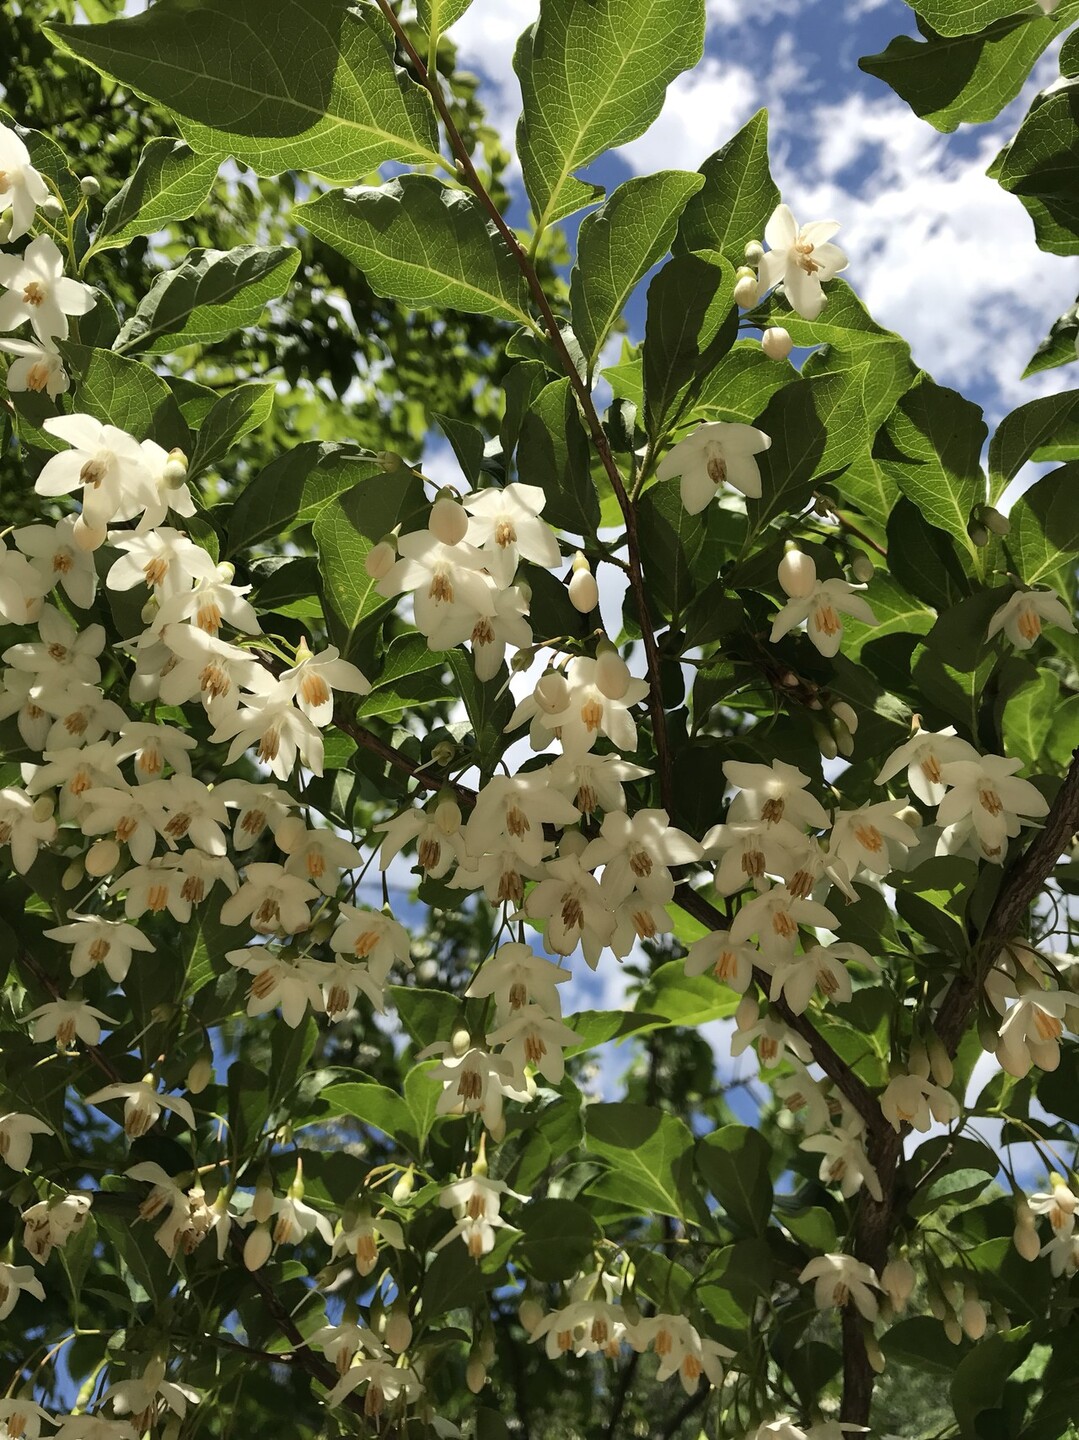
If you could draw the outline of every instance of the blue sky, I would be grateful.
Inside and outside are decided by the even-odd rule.
[[[1021,204],[984,175],[985,168],[1018,125],[1033,93],[1057,75],[1053,55],[1045,57],[1026,92],[996,121],[942,136],[918,118],[881,82],[859,70],[858,57],[883,49],[895,34],[915,34],[913,14],[903,0],[707,0],[709,21],[704,61],[670,87],[664,109],[648,133],[597,167],[596,177],[610,186],[629,175],[667,168],[695,169],[763,104],[770,110],[773,173],[800,221],[834,217],[843,227],[837,239],[851,257],[846,277],[878,319],[911,340],[916,362],[984,406],[991,423],[1014,406],[1061,385],[1060,371],[1024,382],[1018,378],[1036,345],[1079,289],[1079,270],[1074,261],[1042,254],[1034,245],[1032,226]],[[539,0],[477,0],[452,30],[463,63],[486,81],[482,94],[492,119],[510,143],[521,100],[511,61],[516,36],[535,18]],[[630,310],[631,324],[639,333],[641,306]]]

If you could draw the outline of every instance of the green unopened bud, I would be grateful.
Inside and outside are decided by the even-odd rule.
[[[758,266],[763,258],[765,253],[762,244],[756,240],[746,243],[744,250],[744,258],[747,264],[751,266]]]
[[[188,472],[188,458],[182,449],[175,447],[169,452],[162,473],[162,481],[169,488],[177,488],[185,482]]]
[[[945,1087],[950,1086],[954,1077],[954,1064],[938,1034],[934,1031],[930,1035],[927,1042],[927,1047],[931,1070],[934,1081],[938,1084]]]
[[[55,220],[63,215],[63,207],[60,201],[55,196],[50,196],[40,205],[39,209],[42,216],[49,220]]]
[[[530,1335],[534,1332],[543,1319],[545,1313],[542,1306],[532,1297],[526,1295],[518,1309],[518,1318],[526,1333]]]
[[[469,1359],[466,1369],[466,1384],[471,1393],[478,1395],[483,1389],[486,1383],[487,1375],[486,1368],[478,1353],[474,1350]]]
[[[989,531],[980,520],[971,520],[967,527],[967,532],[970,539],[976,547],[983,548],[988,545],[990,537]]]
[[[439,741],[432,747],[431,758],[440,768],[444,768],[452,762],[457,752],[457,746],[455,742],[446,739]]]
[[[869,557],[862,552],[856,550],[851,552],[850,559],[851,572],[858,583],[867,584],[872,580],[875,573],[875,567]]]
[[[82,177],[79,182],[79,187],[82,194],[90,199],[100,194],[101,188],[100,183],[94,176],[88,175]]]
[[[733,289],[733,299],[740,308],[747,309],[751,308],[757,304],[760,297],[759,284],[755,271],[748,267],[742,267],[738,270],[735,285]]]
[[[403,1204],[413,1192],[415,1176],[414,1166],[410,1165],[406,1171],[400,1176],[393,1189],[391,1196],[394,1203]]]
[[[988,505],[981,508],[981,520],[988,529],[999,536],[1003,537],[1009,535],[1011,527],[1010,519],[994,507]]]
[[[837,741],[830,731],[814,715],[811,719],[811,727],[815,742],[822,755],[825,759],[835,759],[839,752]]]

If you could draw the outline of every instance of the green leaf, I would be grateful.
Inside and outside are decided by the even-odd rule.
[[[899,497],[899,489],[894,478],[875,457],[867,453],[856,458],[844,471],[838,486],[841,498],[841,508],[846,508],[846,502],[850,502],[855,508],[881,528],[886,527]]]
[[[1032,1345],[1027,1325],[1011,1331],[1000,1331],[984,1339],[964,1356],[954,1374],[951,1385],[951,1398],[961,1435],[966,1440],[976,1440],[980,1433],[976,1423],[978,1417],[983,1411],[995,1408],[1002,1397],[1007,1378],[1024,1360]]]
[[[860,68],[886,82],[921,116],[942,132],[953,131],[960,122],[980,122],[994,118],[1020,91],[1040,53],[1076,18],[1079,0],[1065,0],[1051,16],[1033,12],[1000,18],[976,34],[940,35],[923,21],[918,25],[925,39],[919,41],[906,36],[896,37],[883,53],[861,58]]]
[[[1050,94],[1039,97],[1022,124],[1016,136],[995,161],[989,172],[1004,189],[1018,196],[1030,214],[1039,248],[1057,255],[1079,255],[1079,81],[1072,81]]]
[[[217,464],[239,440],[266,422],[273,410],[275,394],[275,381],[247,383],[221,397],[200,426],[195,451],[190,464],[190,473],[194,477]]]
[[[634,1009],[652,1018],[658,1017],[674,1025],[694,1027],[733,1015],[740,998],[709,974],[698,976],[686,976],[683,960],[673,960],[661,965],[653,974],[637,996]],[[676,922],[680,916],[690,924],[696,924],[685,913],[676,910]]]
[[[453,1033],[460,1023],[463,1007],[462,1002],[458,997],[447,992],[420,985],[390,985],[387,990],[387,998],[394,1006],[403,1025],[417,1046],[425,1047]],[[440,1092],[439,1083],[423,1073],[421,1067],[417,1067],[417,1089],[421,1077],[435,1094],[436,1102]]]
[[[600,518],[599,498],[591,476],[591,449],[569,380],[565,378],[548,384],[534,397],[522,423],[517,455],[518,477],[524,483],[539,486],[547,495],[543,518],[555,526],[583,536],[594,533]]]
[[[1055,672],[1039,668],[1036,679],[1013,694],[1006,703],[1003,715],[1003,730],[1006,754],[1020,757],[1029,768],[1041,768],[1038,763],[1044,760],[1044,747],[1060,705],[1060,681]]]
[[[915,504],[901,496],[895,505],[887,525],[889,567],[896,580],[907,590],[937,611],[947,609],[971,593],[971,584],[954,543],[948,535],[931,524]]]
[[[980,407],[951,390],[937,385],[924,376],[899,402],[888,424],[888,436],[906,460],[882,462],[901,490],[916,505],[929,523],[951,534],[967,550],[974,551],[966,530],[974,505],[985,501],[985,481],[979,458],[987,433]]]
[[[136,236],[151,235],[171,221],[192,216],[204,205],[218,172],[219,158],[197,155],[183,142],[159,135],[147,141],[136,168],[105,207],[87,256],[125,245]]]
[[[733,344],[737,334],[736,312],[733,308],[734,268],[715,252],[677,254],[660,270],[648,286],[644,352],[644,402],[648,434],[654,439],[660,436],[679,397],[696,383],[702,382]]]
[[[654,485],[641,496],[637,506],[640,550],[650,602],[655,601],[658,608],[667,619],[677,619],[716,571],[715,564],[708,575],[707,526],[707,511],[692,516],[681,502],[679,481],[673,480]]]
[[[1030,13],[1032,0],[910,0],[912,7],[921,18],[941,35],[952,36],[971,34],[983,29],[995,21],[1024,11]]]
[[[1079,391],[1072,390],[1037,399],[1019,407],[1002,420],[993,437],[989,449],[990,500],[993,504],[1003,493],[1008,483],[1031,457],[1070,422],[1079,419]]]
[[[539,20],[519,37],[513,65],[521,83],[524,110],[517,130],[517,150],[539,231],[598,197],[598,186],[578,180],[573,173],[608,150],[638,137],[658,115],[669,82],[701,59],[704,37],[704,0],[683,0],[674,8],[665,0],[605,0],[584,6],[577,0],[541,0]]]
[[[601,1237],[600,1226],[584,1206],[567,1199],[540,1199],[532,1202],[521,1211],[520,1224],[522,1235],[515,1248],[514,1257],[532,1277],[544,1284],[571,1278],[578,1270],[587,1268],[595,1244]]]
[[[758,340],[737,341],[704,378],[692,408],[692,416],[738,423],[754,423],[775,393],[799,377],[790,361],[776,362],[765,356]]]
[[[492,315],[529,326],[523,277],[504,242],[492,231],[485,213],[471,194],[447,186],[433,176],[413,174],[379,187],[362,186],[345,192],[332,192],[297,208],[294,217],[360,269],[375,292],[416,307],[445,309]]]
[[[881,1346],[888,1360],[900,1365],[935,1374],[952,1375],[962,1357],[962,1352],[947,1340],[941,1322],[928,1314],[903,1319],[889,1327],[881,1338]]]
[[[1061,315],[1053,324],[1048,335],[1042,340],[1023,373],[1023,378],[1047,369],[1054,368],[1077,360],[1077,342],[1079,338],[1079,302]]]
[[[588,215],[581,223],[577,244],[577,263],[570,280],[573,330],[586,355],[589,376],[593,371],[603,344],[641,278],[670,249],[681,213],[690,197],[702,187],[705,177],[690,172],[667,171],[628,180],[618,187],[600,209]]]
[[[377,677],[373,677],[373,690],[356,705],[357,718],[391,714],[412,706],[439,699],[445,699],[445,657],[440,653],[431,651],[422,635],[410,633],[395,638],[390,644]]]
[[[327,1104],[333,1114],[350,1116],[381,1131],[391,1139],[409,1134],[412,1126],[412,1114],[406,1101],[394,1091],[381,1084],[348,1082],[329,1086],[319,1092],[319,1099]],[[437,1086],[431,1085],[432,1089],[437,1097]]]
[[[414,1133],[418,1140],[421,1154],[436,1117],[436,1108],[441,1092],[440,1084],[432,1079],[430,1071],[440,1063],[436,1060],[429,1060],[414,1066],[406,1072],[403,1089],[405,1101],[409,1109]]]
[[[442,34],[464,14],[473,0],[417,0],[417,13],[420,25],[429,33]]]
[[[194,248],[180,264],[160,274],[118,336],[114,348],[122,353],[137,350],[155,354],[166,353],[188,344],[210,344],[258,322],[267,303],[284,292],[299,262],[300,252],[291,246],[264,247],[252,245],[223,251]]]
[[[853,662],[858,663],[864,645],[890,634],[925,634],[931,630],[936,620],[935,611],[907,592],[884,570],[877,570],[874,575],[865,597],[869,603],[876,618],[876,625],[864,624],[850,617],[844,617],[843,654]],[[845,489],[848,472],[844,472],[841,484]]]
[[[424,505],[423,485],[412,471],[398,471],[391,474],[374,474],[322,507],[313,526],[319,556],[325,608],[330,637],[346,659],[351,656],[360,629],[374,617],[391,607],[395,601],[384,599],[377,591],[378,582],[367,575],[364,563],[368,552],[389,532]]]
[[[770,1145],[758,1131],[736,1124],[722,1127],[705,1136],[696,1147],[696,1163],[712,1194],[738,1229],[763,1235],[767,1228],[773,1201],[773,1193],[768,1171],[771,1155]]]
[[[700,170],[705,180],[704,188],[688,203],[680,225],[674,249],[694,251],[710,249],[720,252],[736,267],[744,264],[744,247],[751,240],[761,241],[766,224],[780,199],[780,193],[770,174],[768,159],[768,119],[766,110],[761,108],[729,142],[705,161]]]
[[[645,1208],[678,1218],[699,1221],[706,1212],[693,1180],[693,1138],[687,1126],[677,1117],[645,1105],[622,1102],[593,1104],[584,1111],[588,1152],[606,1161],[612,1168],[589,1186],[589,1193],[613,1200],[637,1212]]]
[[[1020,576],[1027,585],[1050,584],[1067,600],[1073,594],[1075,559],[1079,546],[1079,462],[1070,462],[1036,482],[1013,507],[1010,513],[1011,529],[1007,542]]]
[[[218,156],[230,154],[262,175],[307,169],[338,185],[358,180],[385,161],[440,164],[436,118],[427,93],[394,64],[385,23],[369,11],[347,7],[343,0],[327,0],[316,7],[304,0],[160,0],[142,14],[98,25],[45,27],[54,44],[147,99],[158,102],[175,114],[184,136],[194,150]]]
[[[506,684],[507,675],[504,665],[493,679],[483,683],[476,677],[472,655],[458,647],[449,652],[448,659],[457,683],[457,694],[464,704],[475,736],[476,751],[475,760],[485,777],[490,774],[504,747],[504,730],[513,710],[513,700]]]
[[[107,351],[66,344],[64,354],[77,380],[79,410],[126,431],[141,439],[151,438],[167,450],[176,447],[189,449],[189,434],[174,397],[164,380],[140,362]]]
[[[250,480],[232,509],[229,521],[228,551],[232,554],[270,539],[281,540],[293,525],[312,521],[334,498],[377,475],[386,473],[381,463],[349,443],[324,443],[307,440],[280,455]]]

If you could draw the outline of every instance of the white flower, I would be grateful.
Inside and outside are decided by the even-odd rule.
[[[702,1337],[684,1316],[661,1313],[641,1321],[634,1329],[634,1348],[651,1345],[660,1362],[656,1377],[657,1381],[664,1382],[677,1372],[686,1395],[692,1395],[698,1390],[701,1373],[717,1388],[722,1384],[724,1372],[720,1360],[732,1358],[735,1352],[717,1342]]]
[[[843,632],[840,614],[848,614],[863,623],[872,625],[877,623],[876,617],[867,602],[853,592],[867,588],[838,578],[817,581],[808,596],[790,599],[775,618],[769,638],[774,643],[805,620],[809,639],[823,656],[832,657],[838,653]]]
[[[1029,1210],[1038,1215],[1046,1215],[1056,1236],[1071,1236],[1075,1227],[1075,1213],[1079,1203],[1079,1198],[1058,1175],[1051,1191],[1034,1193],[1029,1198]]]
[[[899,746],[886,760],[874,783],[885,784],[906,766],[908,783],[916,796],[928,805],[938,805],[947,791],[942,776],[942,765],[955,760],[978,760],[978,752],[966,741],[957,736],[954,727],[947,727],[938,733],[917,728],[911,739]]]
[[[564,856],[547,863],[547,878],[539,882],[529,894],[522,911],[529,918],[545,918],[544,946],[551,953],[570,956],[580,943],[587,963],[594,970],[604,946],[610,941],[615,925],[615,918],[597,880],[583,866],[580,857]]]
[[[45,345],[52,339],[67,340],[69,333],[68,316],[86,314],[96,302],[90,287],[63,276],[63,256],[50,236],[39,235],[30,241],[22,257],[11,255],[0,256],[0,285],[7,287],[7,293],[0,298],[0,330],[12,330],[29,319],[39,340]]]
[[[496,1015],[503,1020],[530,1003],[541,1008],[547,1015],[560,1016],[561,1005],[557,987],[571,979],[571,973],[568,969],[534,953],[526,944],[508,943],[502,945],[477,971],[465,993],[468,997],[483,998],[493,995],[496,1000]]]
[[[846,1254],[825,1254],[810,1261],[799,1275],[799,1283],[815,1280],[815,1302],[818,1309],[841,1307],[852,1302],[866,1320],[875,1321],[878,1311],[878,1303],[870,1288],[881,1289],[878,1279],[871,1267]]]
[[[619,752],[634,751],[637,747],[637,730],[629,708],[648,697],[649,687],[645,680],[631,679],[624,696],[616,700],[605,695],[596,682],[596,661],[585,657],[575,657],[569,663],[565,676],[569,692],[566,705],[553,713],[542,713],[539,718],[540,728],[557,733],[565,753],[577,756],[591,749],[598,737],[605,734]],[[532,701],[527,701],[517,707],[506,728],[511,729],[535,710]]]
[[[224,925],[236,925],[249,917],[253,929],[262,934],[282,933],[291,935],[307,929],[311,923],[308,904],[318,898],[319,891],[304,879],[287,873],[279,864],[264,862],[247,865],[242,886],[222,907],[221,920]]]
[[[190,775],[191,763],[187,753],[196,748],[197,742],[194,737],[168,725],[130,721],[121,728],[115,747],[115,755],[119,761],[135,755],[135,778],[139,784],[148,783],[162,778],[165,766],[184,775]]]
[[[67,392],[70,386],[70,379],[59,354],[49,345],[12,338],[0,340],[0,350],[16,357],[8,365],[6,380],[9,391],[16,393],[23,392],[46,393],[52,400]]]
[[[770,1422],[762,1422],[749,1440],[807,1440],[807,1434],[787,1416],[781,1416]]]
[[[116,1415],[132,1414],[138,1418],[140,1426],[152,1424],[160,1400],[181,1419],[185,1417],[188,1404],[197,1404],[201,1398],[199,1392],[191,1387],[167,1380],[165,1360],[159,1356],[151,1360],[140,1377],[132,1377],[110,1387],[101,1398],[111,1400]]]
[[[436,1114],[480,1113],[488,1130],[499,1130],[502,1120],[502,1105],[504,1094],[519,1100],[527,1098],[526,1094],[515,1086],[514,1067],[508,1060],[492,1055],[482,1047],[472,1046],[460,1056],[445,1052],[451,1049],[447,1042],[439,1042],[422,1052],[423,1057],[441,1051],[442,1059],[429,1073],[429,1078],[442,1084],[443,1090],[436,1104]]]
[[[198,628],[212,635],[217,634],[224,619],[236,629],[249,634],[260,633],[261,627],[254,608],[245,598],[252,586],[237,586],[231,583],[235,570],[230,563],[213,565],[211,560],[210,572],[198,576],[193,587],[185,592],[171,594],[163,602],[154,628],[189,620]]]
[[[35,483],[38,495],[54,497],[82,489],[82,525],[99,544],[104,540],[107,525],[123,510],[144,504],[152,493],[152,479],[137,441],[126,432],[86,414],[72,414],[45,419],[43,429],[73,447],[52,456],[43,467]]]
[[[128,972],[134,950],[153,955],[156,946],[131,924],[126,924],[120,920],[108,920],[98,914],[79,914],[71,910],[68,914],[69,924],[59,924],[44,933],[51,939],[72,947],[70,964],[72,976],[85,975],[97,965],[104,965],[109,979],[119,986]]]
[[[775,963],[769,995],[774,1002],[782,993],[794,1014],[804,1014],[815,987],[819,988],[825,999],[845,1003],[850,1000],[852,992],[851,980],[843,961],[852,960],[875,972],[879,969],[862,947],[851,944],[835,944],[830,946],[813,946],[803,954],[780,957]]]
[[[662,460],[655,473],[660,482],[681,476],[680,492],[683,506],[691,515],[703,511],[725,482],[752,499],[761,497],[761,479],[755,456],[771,447],[771,437],[745,423],[707,422],[679,441]]]
[[[881,1111],[898,1134],[903,1124],[909,1124],[922,1133],[928,1132],[932,1120],[945,1125],[959,1116],[959,1105],[949,1091],[916,1074],[908,1074],[894,1077],[880,1097]]]
[[[368,1385],[364,1400],[364,1414],[370,1418],[380,1416],[387,1401],[393,1401],[402,1396],[407,1400],[417,1399],[423,1392],[423,1385],[411,1369],[376,1359],[360,1361],[348,1370],[326,1398],[327,1407],[333,1408],[362,1384]]]
[[[355,846],[331,830],[325,828],[309,831],[297,817],[290,817],[275,833],[275,843],[288,857],[285,866],[286,873],[299,875],[311,881],[326,895],[336,894],[342,871],[356,869],[362,862],[362,857]],[[295,824],[299,827],[297,832],[289,832],[288,827]]]
[[[249,948],[227,951],[225,957],[229,963],[252,974],[253,980],[248,992],[247,1012],[251,1017],[264,1014],[280,1006],[283,1021],[294,1029],[303,1021],[308,1005],[314,1010],[320,1009],[320,995],[315,979],[307,970],[276,954],[265,945],[256,945]]]
[[[541,487],[512,483],[502,488],[492,486],[462,498],[462,504],[472,517],[467,534],[468,542],[480,550],[487,568],[501,590],[508,587],[516,571],[520,556],[546,569],[553,569],[560,564],[560,551],[554,532],[539,516],[546,503],[546,495]]]
[[[35,803],[26,792],[15,788],[0,789],[0,849],[10,844],[12,865],[19,874],[25,874],[34,863],[40,846],[49,844],[55,839],[57,831],[56,821],[51,816],[41,820],[35,818]]]
[[[1027,1075],[1032,1065],[1047,1071],[1055,1070],[1059,1064],[1059,1043],[1068,1006],[1068,994],[1055,990],[1032,990],[1019,997],[1009,1009],[1000,1028],[996,1057],[1002,1068],[1010,1074],[1021,1079]]]
[[[35,1022],[32,1038],[36,1044],[54,1039],[58,1050],[68,1050],[77,1038],[90,1045],[97,1045],[101,1035],[100,1020],[114,1026],[117,1022],[100,1010],[81,999],[60,999],[45,1003],[23,1017],[26,1022]]]
[[[341,954],[350,953],[358,959],[365,961],[380,984],[384,984],[393,964],[398,962],[411,969],[409,933],[391,914],[341,903],[338,910],[337,922],[330,941],[333,950]]]
[[[802,1122],[806,1136],[810,1136],[828,1129],[831,1124],[831,1114],[826,1097],[820,1084],[800,1061],[790,1057],[788,1061],[793,1071],[790,1075],[772,1082],[773,1090],[788,1111],[794,1113],[806,1110]]]
[[[28,1398],[0,1398],[0,1437],[4,1440],[38,1440],[42,1420],[51,1424],[55,1423],[53,1416],[46,1410]]]
[[[627,806],[622,784],[646,777],[653,772],[624,760],[616,754],[601,755],[588,752],[581,755],[561,755],[556,757],[546,769],[548,785],[568,797],[584,818],[590,818],[597,811],[624,810]]]
[[[294,699],[302,713],[317,726],[324,727],[332,720],[334,691],[365,695],[371,690],[371,684],[357,667],[340,658],[340,651],[331,646],[315,655],[304,642],[297,651],[297,664],[281,673],[278,682],[282,693]]]
[[[706,832],[702,841],[703,855],[708,859],[721,858],[713,882],[718,893],[728,896],[738,893],[751,883],[758,891],[768,888],[767,876],[780,876],[797,871],[797,858],[805,848],[804,835],[787,821],[769,822],[761,820],[750,824],[717,824]]]
[[[13,668],[35,674],[43,681],[67,681],[76,680],[95,684],[101,679],[101,670],[96,658],[104,647],[106,635],[103,627],[95,624],[80,629],[53,606],[46,604],[38,620],[40,642],[25,642],[11,646],[3,652],[3,660]]]
[[[140,447],[153,479],[153,495],[145,498],[145,506],[136,531],[143,532],[157,528],[164,522],[170,510],[177,516],[187,518],[195,515],[197,507],[188,486],[182,479],[177,480],[175,458],[178,452],[169,452],[152,440],[144,439]],[[133,518],[134,512],[122,518]]]
[[[24,1246],[37,1262],[44,1264],[54,1248],[63,1248],[70,1236],[82,1229],[91,1207],[91,1195],[67,1194],[50,1201],[40,1201],[22,1212],[21,1218],[24,1223]]]
[[[835,221],[817,221],[799,227],[789,207],[780,203],[765,226],[765,238],[770,248],[760,261],[758,273],[762,293],[783,281],[786,296],[793,309],[806,320],[815,320],[826,302],[820,282],[831,278],[848,266],[847,256],[840,248],[828,242],[841,226]]]
[[[590,870],[604,865],[601,887],[610,904],[616,904],[627,898],[634,889],[650,900],[665,904],[671,897],[672,876],[668,867],[689,864],[701,860],[701,846],[690,836],[670,825],[667,810],[646,808],[629,817],[624,811],[616,810],[605,815],[598,837],[589,842],[581,857],[583,867]]]
[[[30,1159],[33,1134],[54,1134],[52,1127],[35,1117],[17,1112],[0,1115],[0,1159],[10,1168],[18,1172],[24,1171]]]
[[[868,1160],[861,1137],[861,1127],[838,1126],[826,1133],[814,1134],[800,1141],[799,1149],[822,1154],[819,1176],[822,1183],[839,1186],[844,1199],[853,1196],[863,1184],[875,1200],[882,1201],[883,1194],[877,1173]]]
[[[11,226],[8,235],[8,241],[16,241],[30,229],[37,208],[50,197],[47,182],[31,163],[29,150],[13,129],[0,124],[0,214],[10,212]]]
[[[811,794],[803,793],[810,782],[810,777],[783,761],[777,760],[770,765],[730,761],[723,763],[723,773],[728,782],[740,790],[731,801],[727,823],[776,823],[783,821],[798,827],[829,828],[829,816],[822,806]],[[780,835],[781,839],[790,833],[785,830]]]
[[[387,1215],[372,1216],[366,1211],[359,1213],[354,1223],[347,1227],[342,1226],[334,1239],[331,1253],[334,1258],[342,1254],[350,1254],[354,1256],[358,1273],[362,1276],[369,1274],[374,1268],[377,1262],[379,1239],[385,1240],[394,1249],[403,1249],[405,1245],[404,1234],[398,1222]]]
[[[257,755],[279,779],[288,780],[298,757],[301,764],[318,777],[323,774],[324,744],[320,730],[306,714],[293,707],[291,697],[278,686],[269,696],[252,696],[249,703],[221,721],[211,736],[214,743],[232,739],[226,763],[234,763],[248,746],[257,744]]]
[[[215,787],[215,793],[230,807],[236,807],[238,812],[233,828],[232,844],[238,852],[249,849],[259,838],[268,825],[274,831],[296,803],[289,794],[280,787],[270,784],[257,785],[245,780],[229,780]]]
[[[481,788],[465,829],[465,842],[471,854],[478,856],[505,842],[526,864],[535,865],[542,860],[547,847],[544,837],[544,824],[560,828],[575,824],[580,817],[576,807],[561,793],[549,785],[549,768],[513,776],[494,776]]]
[[[209,855],[222,856],[226,853],[225,831],[228,826],[228,815],[225,800],[221,791],[188,774],[175,774],[167,778],[151,781],[135,792],[147,794],[154,803],[160,805],[167,817],[162,826],[162,832],[170,842],[185,839]],[[127,744],[116,747],[121,755],[127,748]]]
[[[915,833],[898,814],[907,805],[903,799],[862,805],[856,809],[836,811],[829,846],[829,858],[837,860],[852,878],[862,869],[876,876],[885,876],[895,867],[891,852],[898,850],[900,857],[917,842]]]
[[[526,1004],[516,1010],[504,1024],[489,1033],[486,1038],[490,1046],[502,1046],[501,1055],[512,1064],[516,1083],[520,1089],[525,1085],[525,1066],[534,1068],[556,1087],[561,1081],[565,1070],[563,1049],[579,1042],[580,1037],[559,1019],[550,1015],[538,1004]]]
[[[207,551],[190,540],[186,534],[170,527],[163,526],[147,533],[113,532],[109,538],[110,546],[125,553],[110,566],[105,582],[108,590],[124,591],[144,584],[155,591],[159,601],[171,596],[183,596],[195,581],[215,575],[214,561]],[[160,629],[163,622],[160,612],[154,629]]]
[[[21,554],[0,547],[0,618],[11,624],[20,625],[34,622],[41,612],[43,596],[51,589],[50,581]]]
[[[939,804],[936,820],[941,827],[949,827],[969,821],[975,831],[984,857],[1002,864],[1005,839],[1018,835],[1022,824],[1044,817],[1049,811],[1048,802],[1030,782],[1016,778],[1014,773],[1023,767],[1022,759],[987,755],[975,760],[961,760],[946,762],[941,771],[943,783],[951,788]]]
[[[758,957],[757,951],[750,945],[732,943],[727,931],[715,931],[697,940],[690,946],[684,967],[686,976],[697,976],[709,971],[721,982],[740,993],[744,993],[752,978],[752,968]]]
[[[1002,629],[1008,638],[1019,649],[1029,649],[1040,636],[1043,622],[1059,626],[1068,633],[1077,633],[1074,621],[1066,606],[1056,593],[1050,590],[1016,591],[993,615],[988,626],[986,638],[990,639]]]
[[[59,583],[74,605],[86,610],[92,605],[96,589],[97,578],[92,554],[76,544],[74,537],[76,516],[65,516],[55,525],[35,525],[21,528],[12,533],[15,544],[50,588]]]
[[[452,1182],[442,1189],[439,1199],[439,1205],[456,1210],[457,1223],[433,1248],[438,1251],[459,1237],[464,1241],[471,1257],[477,1259],[492,1250],[496,1239],[495,1229],[508,1223],[499,1215],[502,1194],[509,1194],[522,1201],[528,1198],[509,1190],[506,1183],[475,1175]]]
[[[408,591],[414,592],[415,625],[427,638],[430,650],[451,649],[470,635],[478,618],[495,614],[494,594],[483,571],[484,558],[475,547],[463,542],[453,545],[443,544],[428,529],[403,535],[398,542],[399,559],[377,586],[378,593],[388,599]]]
[[[494,678],[505,657],[507,647],[511,645],[518,649],[526,649],[533,644],[532,628],[526,618],[529,612],[530,600],[523,588],[513,585],[500,591],[491,579],[494,614],[478,616],[468,637],[471,642],[475,671],[478,679],[485,682]]]
[[[183,1098],[158,1093],[148,1079],[130,1084],[112,1084],[86,1097],[86,1104],[99,1104],[104,1100],[124,1098],[125,1102],[124,1113],[124,1128],[128,1136],[134,1139],[143,1136],[156,1122],[163,1108],[172,1111],[183,1119],[190,1129],[195,1130],[195,1116],[189,1102]]]
[[[337,1326],[325,1325],[309,1336],[308,1343],[321,1349],[323,1354],[341,1376],[348,1371],[356,1354],[363,1348],[376,1358],[388,1358],[386,1352],[373,1332],[367,1326],[347,1322]]]
[[[282,1197],[276,1197],[273,1202],[273,1212],[276,1216],[272,1233],[274,1245],[283,1244],[299,1244],[311,1231],[316,1231],[328,1246],[334,1243],[333,1231],[329,1220],[297,1197],[290,1195]]]
[[[770,957],[781,958],[793,950],[800,925],[818,928],[834,929],[837,923],[836,916],[822,905],[808,899],[797,899],[783,885],[779,885],[747,902],[737,911],[730,928],[730,939],[735,944],[743,944],[754,935],[758,936],[762,953]]]
[[[410,809],[388,821],[380,822],[372,828],[385,832],[379,859],[380,869],[385,870],[392,860],[409,841],[415,840],[419,865],[433,880],[444,876],[456,859],[459,864],[464,858],[466,845],[460,808],[453,799],[445,797],[426,810]]]
[[[39,1300],[44,1299],[46,1292],[30,1266],[16,1266],[0,1261],[0,1320],[5,1320],[14,1308],[20,1293],[24,1291]]]
[[[182,623],[168,626],[161,636],[176,662],[161,672],[160,697],[165,704],[180,706],[196,696],[200,698],[209,717],[216,723],[238,707],[240,688],[256,693],[265,693],[274,683],[271,676],[249,652],[189,624]]]

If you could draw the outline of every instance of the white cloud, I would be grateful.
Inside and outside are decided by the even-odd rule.
[[[806,0],[707,0],[706,9],[709,24],[724,27],[742,27],[751,26],[756,29],[780,15],[792,15],[806,7]],[[818,0],[808,0],[809,5]]]
[[[707,55],[697,68],[678,77],[670,84],[661,113],[645,134],[614,152],[633,172],[642,173],[669,168],[696,169],[704,159],[729,139],[761,104],[764,93],[761,78],[747,67]]]

